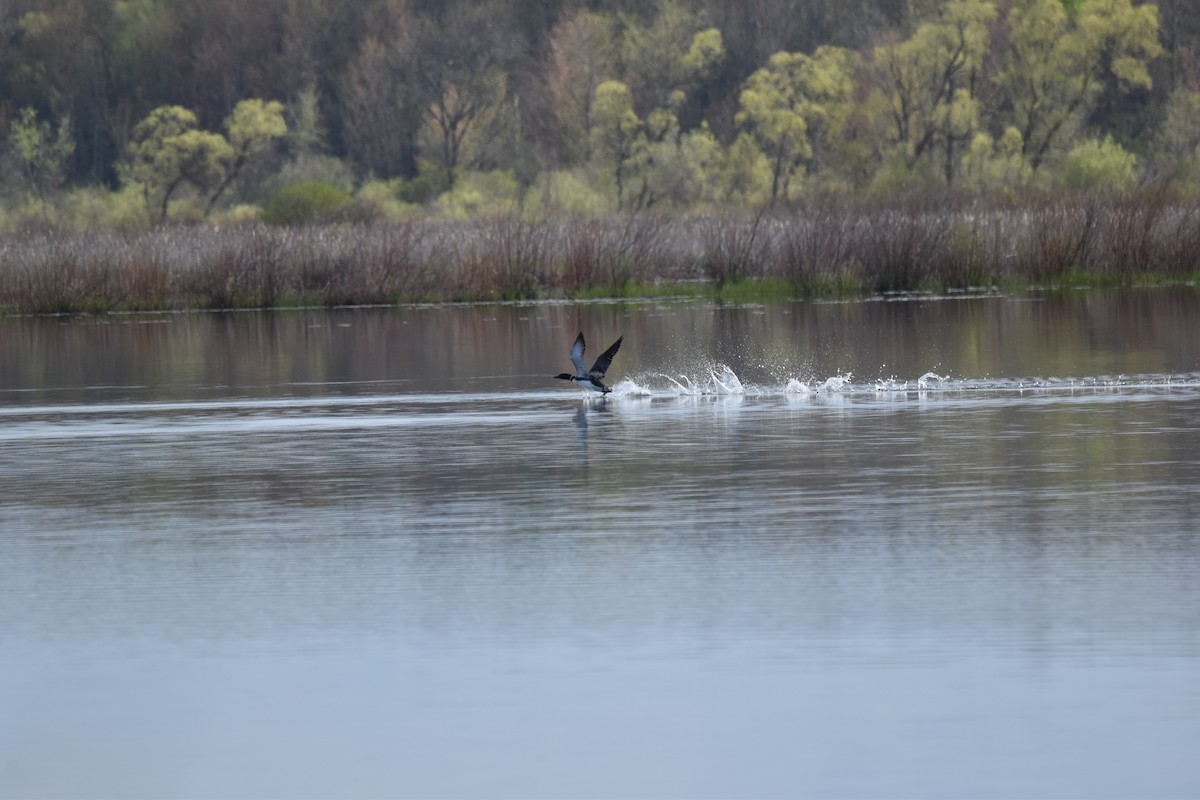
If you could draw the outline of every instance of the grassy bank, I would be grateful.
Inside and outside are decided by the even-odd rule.
[[[770,296],[850,296],[892,291],[1111,285],[1190,281],[1200,275],[1200,208],[1153,195],[1103,200],[1058,200],[1018,206],[986,207],[939,202],[880,205],[834,201],[751,216],[659,217],[647,214],[599,219],[563,219],[537,223],[509,216],[468,221],[287,228],[256,225],[225,227],[177,226],[138,231],[27,231],[0,238],[0,308],[11,313],[96,312],[123,310],[265,307],[443,301],[693,295],[733,299]]]

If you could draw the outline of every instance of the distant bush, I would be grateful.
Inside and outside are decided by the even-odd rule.
[[[216,223],[243,224],[255,222],[262,219],[262,209],[252,204],[238,204],[214,215],[211,219]]]
[[[285,162],[273,173],[265,172],[260,176],[257,184],[239,186],[239,200],[264,206],[273,197],[285,188],[295,185],[309,183],[325,183],[352,194],[357,184],[356,176],[348,163],[336,157],[304,152]]]
[[[326,182],[305,182],[286,187],[273,196],[263,209],[262,218],[264,222],[276,225],[301,225],[316,222],[337,222],[345,218],[354,199],[345,191]]]
[[[397,189],[397,184],[404,181],[368,181],[354,195],[354,199],[365,219],[397,221],[408,221],[418,219],[423,215],[424,211],[420,205],[405,201]]]
[[[1066,156],[1062,170],[1062,181],[1068,190],[1089,192],[1096,191],[1107,192],[1128,190],[1133,184],[1137,158],[1107,136],[1102,140],[1088,140],[1074,147]]]
[[[422,205],[433,201],[444,186],[444,179],[438,170],[428,169],[422,171],[416,177],[409,179],[398,178],[389,182],[398,200],[408,204]]]
[[[453,189],[438,197],[436,207],[440,215],[448,219],[464,220],[477,216],[491,216],[511,213],[518,207],[520,188],[512,171],[497,170],[490,172],[467,172],[458,177]]]
[[[146,227],[150,221],[142,192],[135,186],[128,186],[114,192],[103,188],[91,187],[81,188],[69,193],[63,202],[63,219],[67,225],[85,229],[104,229],[109,228],[126,229]]]
[[[531,218],[540,219],[556,215],[581,216],[596,216],[612,211],[616,201],[600,191],[585,170],[566,170],[554,172],[546,172],[538,176],[537,180],[526,192],[523,205],[525,214]]]

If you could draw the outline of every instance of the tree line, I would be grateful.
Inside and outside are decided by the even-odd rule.
[[[7,0],[0,8],[0,122],[5,218],[96,224],[188,218],[262,217],[285,222],[319,218],[451,216],[519,208],[531,214],[710,209],[833,194],[880,196],[933,189],[1002,197],[1057,190],[1120,191],[1149,178],[1169,179],[1188,192],[1200,185],[1200,22],[1187,0],[654,0],[99,0]]]

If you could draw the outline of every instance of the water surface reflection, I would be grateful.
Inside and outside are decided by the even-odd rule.
[[[149,325],[109,320],[7,320],[0,323],[0,681],[0,794],[7,796],[1189,796],[1199,790],[1200,668],[1200,360],[1187,327],[1195,297],[1163,296],[726,309],[669,304],[342,311],[275,315],[174,315]],[[551,385],[575,329],[628,335],[610,376],[623,385],[603,400]]]

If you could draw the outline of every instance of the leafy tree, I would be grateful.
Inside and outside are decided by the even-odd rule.
[[[612,174],[615,183],[618,208],[624,208],[626,203],[626,192],[632,174],[636,172],[645,157],[646,140],[642,131],[642,122],[634,110],[632,93],[627,85],[619,81],[611,80],[602,83],[597,87],[593,104],[595,124],[591,132],[592,146],[595,159]]]
[[[20,111],[18,117],[11,122],[9,141],[10,148],[20,165],[23,176],[41,203],[43,218],[48,219],[48,195],[61,186],[65,178],[67,166],[75,150],[75,145],[70,133],[70,117],[64,117],[54,132],[49,123],[39,120],[35,109],[27,107]]]
[[[995,78],[1004,103],[1009,108],[1024,143],[1024,152],[1034,170],[1066,143],[1089,115],[1109,78],[1123,92],[1152,86],[1147,62],[1160,54],[1157,7],[1150,5],[1133,6],[1130,0],[1088,0],[1073,10],[1058,0],[1018,0],[1008,15],[1009,33],[1005,64]]]
[[[684,170],[684,180],[681,184],[680,205],[685,206],[698,203],[711,204],[723,202],[727,199],[722,186],[722,170],[726,162],[725,151],[706,123],[681,135],[679,146],[680,156]]]
[[[1181,87],[1172,93],[1168,100],[1165,117],[1158,132],[1155,143],[1155,154],[1160,170],[1193,178],[1200,178],[1200,92],[1186,87]]]
[[[618,15],[617,37],[619,44],[617,77],[631,88],[636,113],[646,118],[655,108],[669,108],[679,119],[684,130],[699,126],[726,52],[721,31],[709,25],[707,13],[695,4],[672,0],[658,0],[650,6],[652,14],[646,18],[625,14]]]
[[[285,115],[285,122],[287,133],[287,146],[292,157],[325,153],[328,147],[328,138],[321,112],[319,91],[314,84],[309,84],[300,90],[289,105]]]
[[[715,28],[708,28],[695,34],[687,51],[680,57],[680,65],[685,75],[692,79],[706,75],[715,68],[724,57],[725,51],[722,37],[720,31]]]
[[[679,115],[688,102],[686,89],[695,87],[724,54],[720,33],[713,28],[694,33],[688,47],[677,52],[672,79],[676,88],[665,95],[665,105],[650,108],[643,120],[638,119],[632,90],[625,84],[617,82],[599,87],[607,92],[602,107],[601,92],[597,92],[594,140],[607,142],[610,168],[614,165],[619,207],[645,208],[660,204],[681,208],[699,200],[712,177],[720,147],[705,124],[686,132],[681,130]]]
[[[660,204],[684,206],[696,199],[692,178],[693,165],[689,164],[682,145],[683,141],[677,117],[670,110],[659,108],[650,112],[643,126],[641,156],[637,172],[640,183],[640,193],[630,205],[637,208],[646,208]]]
[[[644,20],[630,14],[620,14],[617,34],[619,44],[619,74],[631,90],[639,114],[645,114],[655,107],[665,106],[672,92],[683,89],[695,78],[697,62],[687,63],[687,55],[692,50],[697,33],[707,28],[702,12],[677,0],[657,0],[651,5],[652,13]]]
[[[878,89],[886,99],[890,124],[889,138],[896,146],[906,168],[911,170],[922,158],[934,159],[940,148],[942,154],[941,169],[947,184],[953,181],[959,158],[956,148],[970,139],[979,124],[979,108],[975,89],[990,40],[989,25],[998,12],[993,0],[947,0],[938,19],[921,24],[910,39],[877,47],[870,67]]]
[[[738,121],[749,130],[772,163],[771,198],[788,197],[790,180],[805,166],[812,163],[816,147],[838,132],[846,116],[854,87],[852,72],[855,62],[854,55],[846,50],[834,47],[821,47],[812,56],[783,52],[772,55],[767,66],[751,75],[742,92]]]
[[[273,142],[286,136],[288,131],[283,112],[283,106],[280,102],[251,99],[240,101],[224,124],[231,153],[224,164],[224,174],[210,196],[205,211],[205,217],[209,214],[229,185],[241,175],[246,166],[267,149]]]
[[[181,186],[190,185],[204,193],[218,185],[226,171],[225,165],[234,157],[233,147],[219,134],[198,130],[195,113],[178,106],[162,106],[153,111],[133,129],[127,180],[141,184],[148,208],[156,208],[159,221],[166,221],[169,200]]]
[[[749,132],[742,131],[725,152],[720,169],[719,183],[723,199],[727,202],[736,202],[752,204],[771,198],[769,193],[773,180],[773,171],[771,162],[758,146]]]

